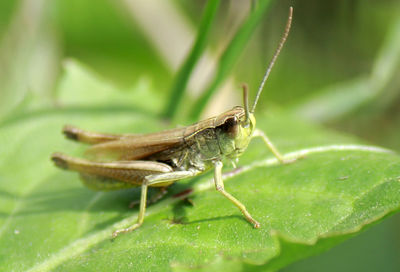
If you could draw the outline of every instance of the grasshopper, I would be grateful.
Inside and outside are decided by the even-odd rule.
[[[179,180],[192,177],[214,168],[214,181],[216,190],[238,207],[246,219],[256,228],[260,228],[260,223],[254,219],[241,202],[225,190],[222,175],[223,161],[230,161],[235,163],[240,155],[245,151],[252,138],[259,136],[280,162],[285,163],[284,158],[262,131],[255,128],[256,122],[254,112],[261,92],[279,53],[287,38],[290,29],[292,18],[292,8],[291,8],[284,33],[262,80],[251,110],[248,105],[248,91],[246,85],[243,85],[243,94],[244,106],[237,106],[217,116],[209,118],[186,127],[179,128],[148,134],[105,134],[86,131],[70,126],[65,126],[63,132],[67,138],[91,145],[87,152],[95,155],[99,158],[110,155],[117,156],[116,160],[108,162],[71,157],[60,153],[54,153],[51,158],[57,166],[63,169],[79,172],[83,183],[91,189],[103,191],[115,190],[141,186],[140,207],[137,222],[130,227],[114,231],[111,236],[115,237],[122,233],[130,232],[140,227],[143,223],[146,209],[148,186],[164,188]]]

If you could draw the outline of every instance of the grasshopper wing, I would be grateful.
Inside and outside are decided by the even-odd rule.
[[[154,154],[179,145],[184,145],[186,140],[192,136],[205,129],[210,128],[215,126],[215,117],[213,117],[199,122],[189,126],[148,134],[129,134],[121,135],[118,139],[93,145],[87,150],[87,154],[95,159],[108,159],[112,160],[116,159],[121,160],[136,160],[143,159]]]
[[[123,135],[120,139],[116,140],[93,145],[86,152],[90,157],[105,159],[132,160],[136,160],[144,158],[156,153],[167,149],[184,142],[185,128],[180,128],[156,133],[138,135],[134,134],[130,135]]]

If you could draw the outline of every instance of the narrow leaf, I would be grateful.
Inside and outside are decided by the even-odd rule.
[[[197,38],[193,46],[191,51],[180,69],[177,74],[174,82],[172,86],[171,93],[165,112],[165,116],[169,118],[173,119],[176,113],[179,108],[182,101],[187,84],[194,68],[205,49],[209,34],[217,13],[220,2],[219,0],[209,0],[205,8],[204,14],[198,30]]]
[[[210,99],[217,89],[223,82],[229,74],[240,54],[243,51],[244,47],[250,38],[256,27],[262,18],[263,14],[270,5],[271,1],[264,0],[266,1],[260,1],[254,11],[252,12],[239,29],[234,37],[222,55],[217,68],[216,74],[210,84],[195,104],[190,114],[191,120],[197,120]]]

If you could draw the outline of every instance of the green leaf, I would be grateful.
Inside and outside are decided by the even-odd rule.
[[[400,204],[400,157],[384,149],[362,145],[352,138],[315,128],[285,117],[266,114],[258,114],[259,125],[288,157],[305,156],[290,165],[279,165],[259,140],[254,140],[241,161],[241,168],[225,179],[226,189],[243,202],[263,226],[259,229],[253,229],[234,206],[214,190],[210,175],[203,175],[195,179],[174,184],[166,198],[148,207],[144,225],[133,233],[122,235],[112,242],[110,232],[135,222],[138,208],[129,209],[128,204],[138,197],[139,190],[98,193],[84,188],[75,173],[65,172],[55,168],[48,158],[53,151],[62,151],[78,156],[84,147],[64,140],[59,132],[65,122],[101,131],[145,132],[158,130],[163,127],[156,119],[138,112],[114,111],[72,111],[60,109],[50,111],[44,115],[27,115],[0,127],[0,138],[3,143],[0,160],[1,181],[0,186],[0,270],[5,271],[69,271],[84,270],[155,271],[171,270],[184,271],[189,267],[203,267],[211,262],[211,267],[232,266],[236,272],[243,269],[253,270],[257,264],[274,270],[299,259],[327,249],[398,209]],[[193,205],[172,196],[188,188],[194,188],[191,198]]]
[[[92,74],[78,65],[73,65],[60,86],[60,104],[70,106],[25,113],[0,123],[0,190],[0,271],[188,271],[220,271],[228,268],[234,271],[274,271],[295,261],[328,249],[398,210],[400,206],[400,157],[388,150],[363,144],[357,139],[305,124],[283,114],[261,113],[257,115],[258,127],[268,133],[269,137],[288,158],[301,157],[297,162],[281,166],[259,139],[254,139],[241,159],[238,169],[233,170],[226,163],[225,188],[247,206],[248,210],[263,226],[254,230],[234,206],[215,191],[211,173],[173,184],[167,196],[148,207],[144,224],[137,230],[111,241],[111,231],[131,225],[137,218],[138,208],[128,208],[130,202],[138,199],[140,191],[136,189],[111,192],[94,192],[82,186],[76,173],[61,171],[50,162],[50,154],[58,150],[79,157],[86,146],[65,140],[60,133],[62,126],[67,123],[90,130],[113,132],[150,132],[165,129],[165,124],[154,116],[137,109],[124,107],[129,103],[119,101],[121,93],[111,85],[105,85]],[[78,107],[63,92],[79,86],[105,87],[115,105],[120,103],[121,107],[106,108],[105,99],[81,94],[82,105]],[[157,102],[150,92],[136,94],[133,88],[129,94],[135,102],[141,99],[151,104]],[[188,201],[174,196],[190,188],[193,190]]]

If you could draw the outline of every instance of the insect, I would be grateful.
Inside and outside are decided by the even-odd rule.
[[[139,211],[137,222],[130,227],[114,231],[111,236],[115,237],[122,233],[130,232],[140,227],[143,223],[146,207],[148,186],[164,188],[179,180],[197,175],[214,168],[214,181],[216,190],[238,207],[246,219],[256,228],[260,228],[260,223],[254,219],[241,202],[225,190],[222,175],[223,161],[235,162],[246,149],[252,138],[261,137],[266,145],[281,163],[286,161],[264,133],[255,128],[256,122],[254,112],[261,92],[273,66],[287,38],[291,25],[293,8],[290,8],[289,15],[284,33],[263,78],[251,109],[248,105],[248,93],[247,86],[243,85],[243,94],[244,106],[237,106],[217,116],[201,121],[189,126],[148,134],[124,134],[120,135],[89,132],[70,126],[65,126],[63,132],[67,138],[91,145],[87,151],[100,159],[111,155],[117,158],[109,162],[77,158],[59,153],[54,153],[51,158],[57,166],[63,169],[79,172],[83,183],[91,189],[105,191],[122,189],[141,186],[141,194]]]

